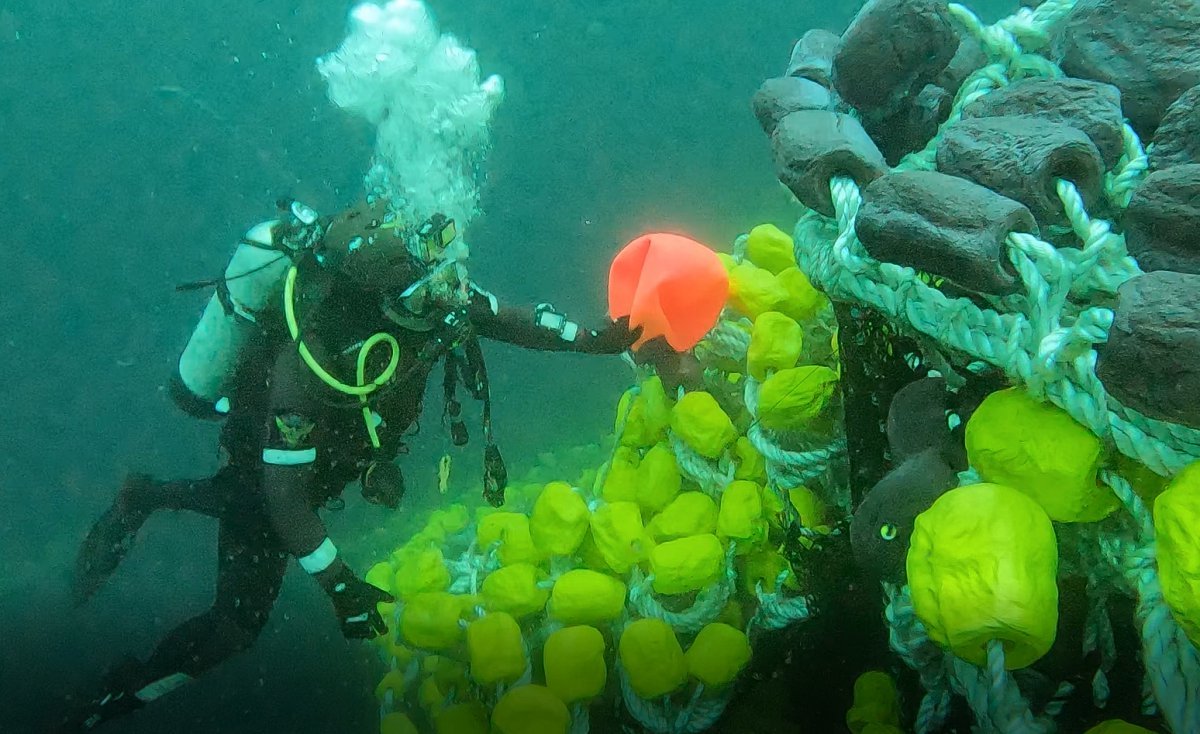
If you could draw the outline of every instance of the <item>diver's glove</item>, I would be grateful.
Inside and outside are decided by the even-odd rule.
[[[630,328],[630,318],[626,316],[614,321],[602,329],[590,332],[587,344],[587,351],[599,354],[618,354],[630,348],[640,337],[642,333],[642,327]]]
[[[361,476],[361,493],[365,500],[373,504],[385,506],[391,509],[396,509],[403,498],[406,490],[404,478],[400,468],[393,462],[380,459],[371,462],[364,470]]]
[[[360,579],[340,560],[315,576],[331,599],[344,637],[363,640],[387,633],[387,627],[376,606],[380,603],[391,603],[395,601],[392,595]]]

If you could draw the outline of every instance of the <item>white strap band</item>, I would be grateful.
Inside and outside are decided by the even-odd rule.
[[[134,694],[136,698],[143,702],[148,703],[157,699],[167,694],[192,680],[187,674],[177,672],[152,682],[143,687]]]
[[[556,311],[551,304],[543,303],[536,306],[534,321],[537,326],[555,332],[565,341],[574,343],[581,329],[577,323],[567,320],[565,316]]]
[[[297,559],[303,570],[310,574],[315,574],[325,570],[337,559],[337,548],[327,536],[316,549],[307,555]]]
[[[477,294],[482,296],[487,299],[490,309],[495,316],[499,313],[499,306],[497,297],[490,292],[485,290],[472,281],[470,285],[471,290]]]
[[[262,452],[263,463],[280,466],[293,466],[309,464],[315,461],[317,453],[315,447],[302,450],[288,450],[264,448]]]

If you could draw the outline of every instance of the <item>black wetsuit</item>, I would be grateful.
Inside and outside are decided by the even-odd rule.
[[[339,393],[322,383],[301,359],[294,344],[284,336],[256,369],[244,374],[237,404],[224,425],[220,443],[228,459],[214,477],[192,481],[137,481],[127,484],[118,500],[130,539],[147,516],[160,509],[188,510],[214,517],[219,521],[217,592],[213,607],[172,630],[144,664],[131,664],[114,672],[92,706],[97,723],[137,707],[250,646],[264,626],[279,592],[290,555],[303,559],[328,540],[318,510],[339,496],[371,460],[391,461],[402,449],[405,432],[419,419],[430,373],[439,362],[417,356],[437,337],[437,323],[430,332],[398,327],[370,297],[351,289],[330,292],[305,322],[304,337],[322,366],[345,379],[354,374],[358,342],[381,330],[395,336],[401,347],[401,359],[392,381],[370,398],[370,408],[384,420],[378,431],[381,448],[372,448],[358,399]],[[635,337],[619,323],[599,332],[580,329],[573,342],[535,323],[534,309],[499,308],[491,295],[474,288],[465,311],[472,335],[538,350],[617,354],[625,350]],[[293,451],[315,449],[315,460],[299,466],[265,463],[264,450]],[[378,374],[388,350],[381,347],[368,363],[367,376]],[[302,437],[281,433],[280,423],[309,429]],[[126,703],[114,706],[112,694]]]

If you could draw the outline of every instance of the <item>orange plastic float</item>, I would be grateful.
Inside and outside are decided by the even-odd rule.
[[[728,295],[728,275],[717,254],[703,244],[683,236],[666,233],[652,233],[640,237],[627,244],[613,260],[610,270],[608,294],[610,316],[615,319],[629,315],[631,327],[643,327],[643,332],[633,349],[661,335],[676,351],[684,351],[695,346],[716,323]]]

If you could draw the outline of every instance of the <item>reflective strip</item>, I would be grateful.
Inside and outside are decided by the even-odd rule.
[[[564,341],[574,342],[580,332],[579,324],[567,320],[565,316],[557,312],[551,304],[543,303],[536,306],[534,319],[535,325],[557,333]]]
[[[477,284],[472,281],[471,284],[471,290],[487,299],[493,315],[498,315],[499,309],[498,299],[494,294],[481,288]]]
[[[214,408],[218,413],[227,414],[231,411],[231,400],[227,397],[222,397],[214,404]]]
[[[337,548],[327,536],[323,541],[313,552],[297,559],[301,567],[309,574],[315,574],[325,570],[333,563],[337,556]]]
[[[144,702],[150,702],[174,690],[191,681],[191,677],[183,673],[174,673],[147,685],[135,693],[135,697]]]
[[[316,447],[302,450],[288,450],[264,448],[262,452],[263,463],[281,466],[293,466],[314,463],[317,454]]]

